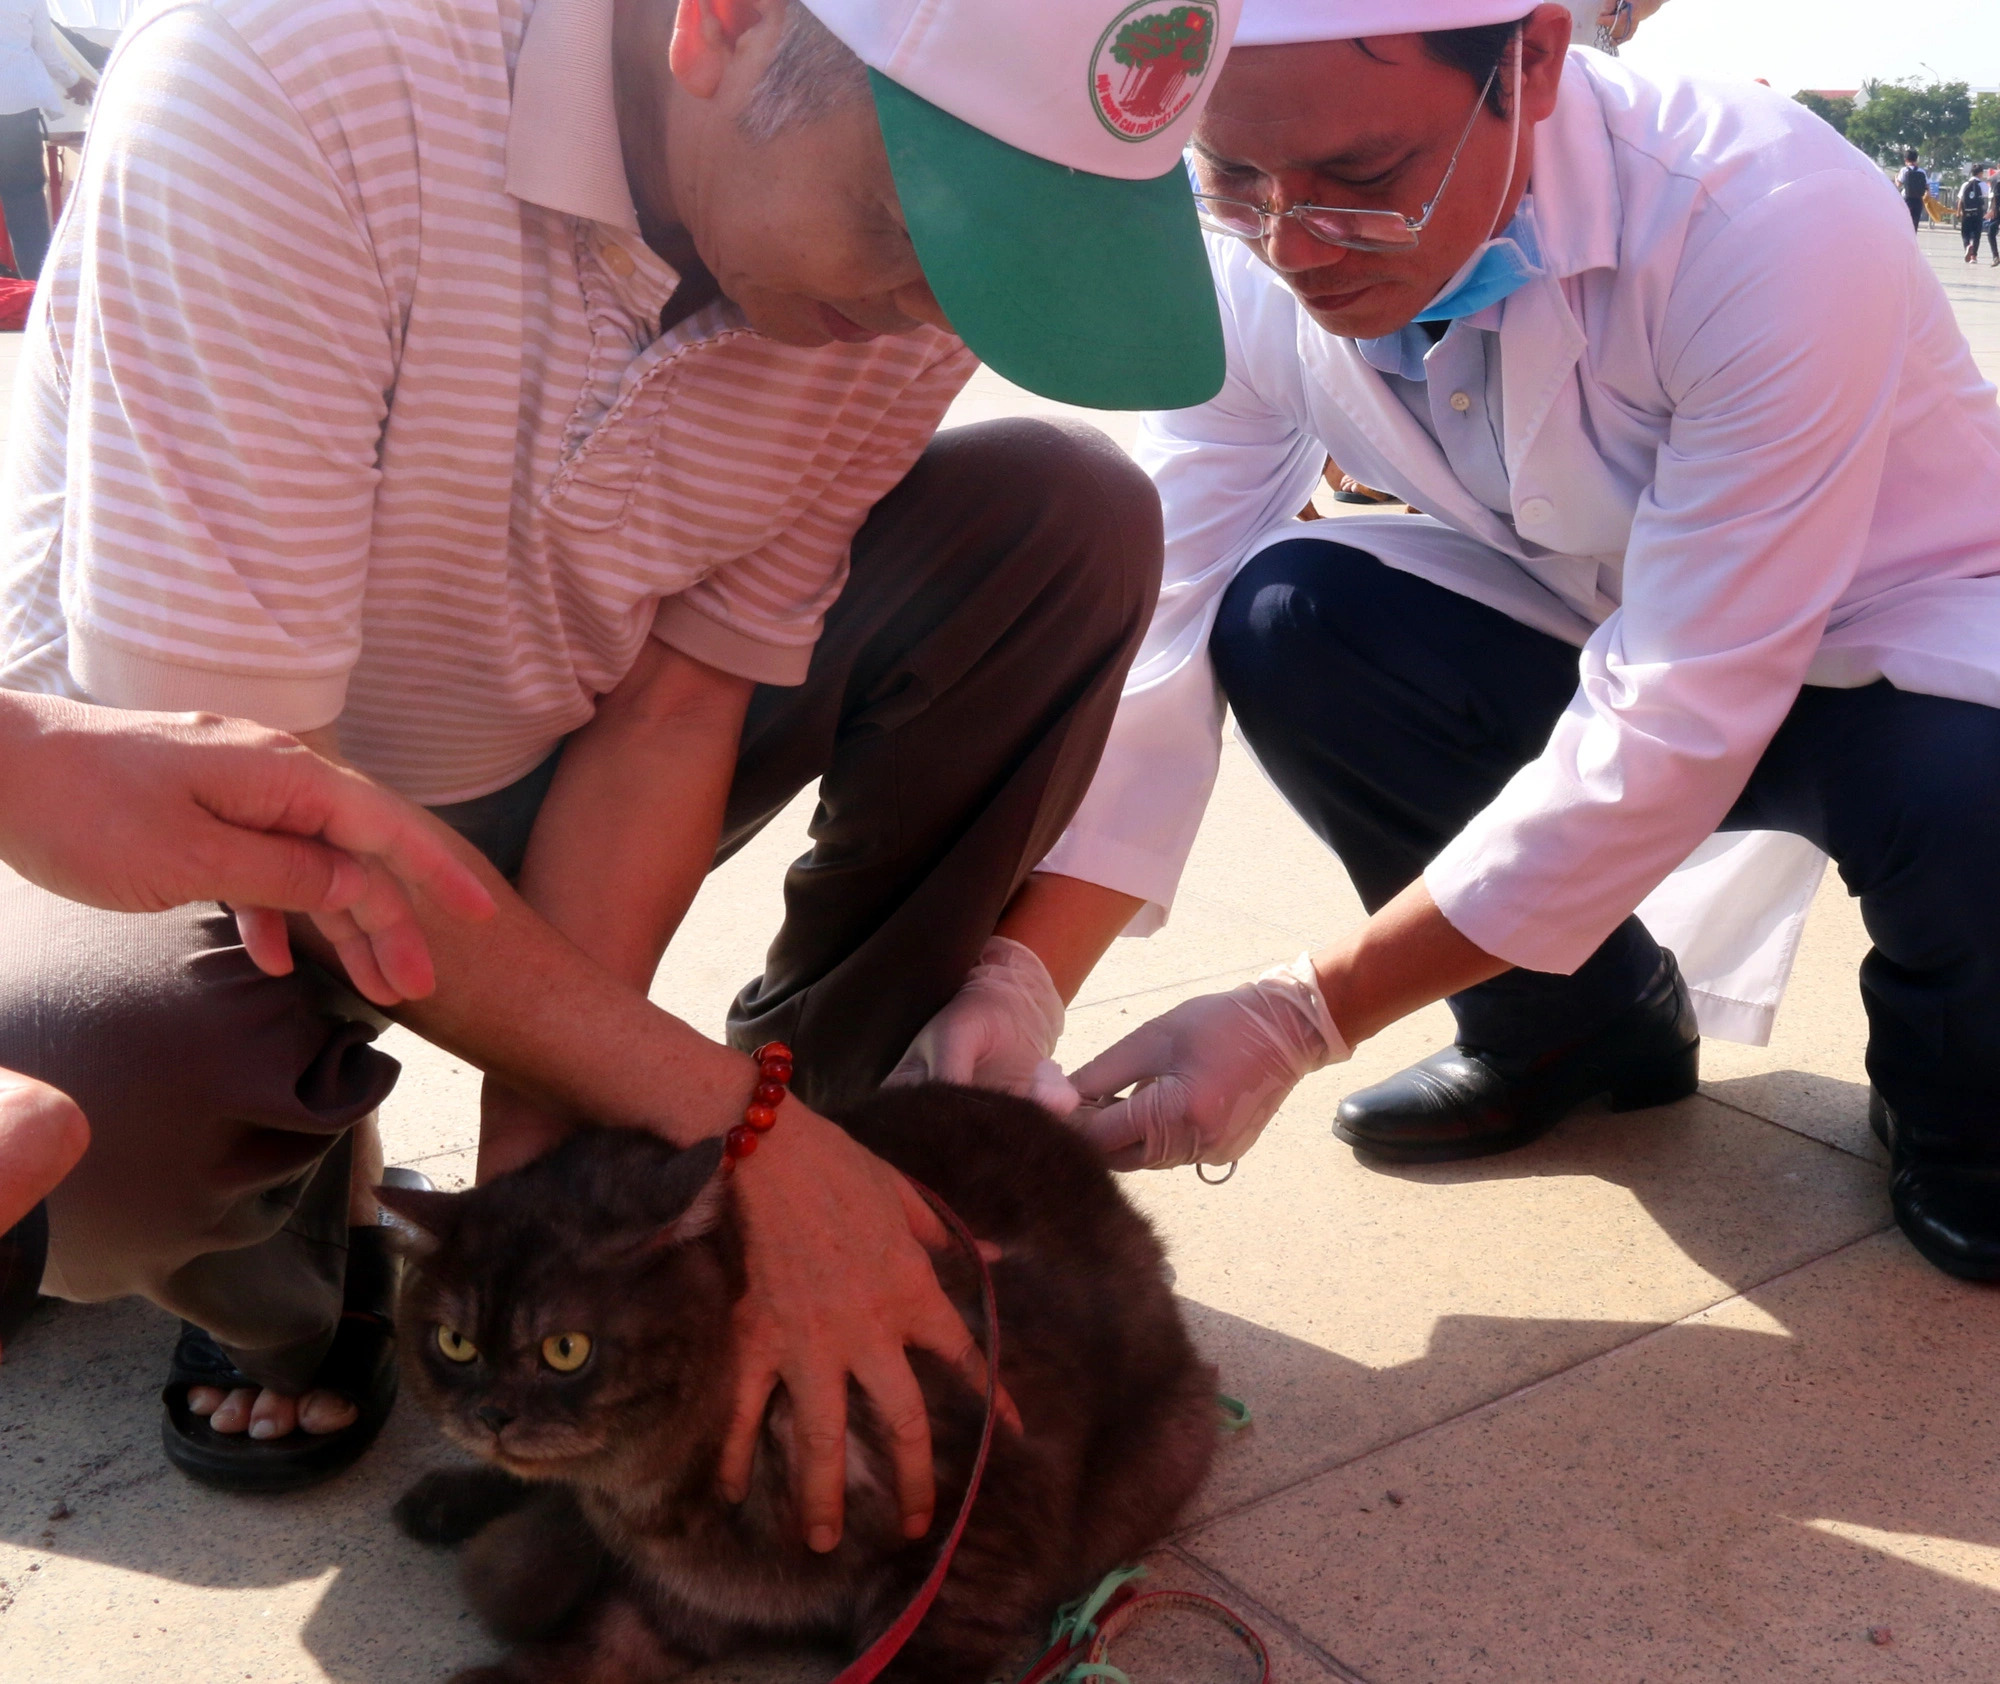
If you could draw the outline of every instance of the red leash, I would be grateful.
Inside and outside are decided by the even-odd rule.
[[[871,1684],[908,1642],[935,1601],[968,1524],[984,1475],[995,1429],[1000,1347],[997,1302],[990,1271],[973,1234],[943,1200],[912,1178],[913,1185],[977,1265],[986,1327],[987,1372],[983,1423],[978,1450],[956,1518],[929,1575],[895,1621],[831,1682],[835,1684]],[[1220,1601],[1189,1591],[1136,1593],[1125,1584],[1107,1599],[1096,1616],[1068,1635],[1059,1636],[1019,1684],[1048,1684],[1078,1665],[1109,1671],[1108,1644],[1143,1614],[1177,1607],[1197,1612],[1226,1626],[1244,1645],[1258,1665],[1255,1684],[1269,1684],[1269,1655],[1259,1635]],[[1122,1570],[1127,1577],[1144,1569]]]
[[[938,1196],[912,1179],[914,1186],[977,1265],[987,1331],[985,1352],[987,1367],[984,1415],[979,1447],[956,1519],[929,1575],[895,1621],[834,1679],[832,1684],[871,1684],[906,1644],[935,1601],[969,1521],[982,1482],[994,1434],[999,1368],[999,1329],[996,1297],[989,1269],[974,1237],[957,1215]]]

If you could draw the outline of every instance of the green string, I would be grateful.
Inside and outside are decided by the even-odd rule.
[[[1061,1607],[1054,1618],[1044,1655],[1055,1649],[1086,1644],[1096,1633],[1096,1619],[1113,1596],[1125,1585],[1148,1575],[1143,1564],[1113,1570],[1086,1596]],[[1087,1679],[1104,1679],[1110,1684],[1132,1684],[1127,1672],[1106,1663],[1079,1663],[1063,1674],[1061,1684],[1078,1684]],[[1221,1417],[1220,1430],[1228,1434],[1241,1431],[1252,1423],[1253,1415],[1246,1401],[1219,1392],[1215,1397]]]
[[[1148,1570],[1143,1564],[1113,1570],[1086,1596],[1059,1609],[1051,1628],[1048,1648],[1084,1642],[1094,1635],[1096,1617],[1115,1593],[1126,1584],[1147,1575]]]

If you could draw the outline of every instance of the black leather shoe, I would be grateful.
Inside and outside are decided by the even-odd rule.
[[[1869,1123],[1891,1155],[1891,1204],[1899,1227],[1918,1252],[1940,1270],[1960,1278],[1980,1282],[2000,1281],[2000,1155],[1918,1147],[1900,1134],[1894,1110],[1871,1088]]]
[[[1504,1152],[1536,1138],[1586,1101],[1605,1096],[1614,1112],[1668,1104],[1694,1094],[1698,1083],[1699,1033],[1691,1000],[1672,954],[1663,951],[1661,966],[1638,1000],[1594,1036],[1525,1062],[1462,1045],[1449,1048],[1383,1082],[1349,1096],[1339,1107],[1333,1132],[1365,1154],[1393,1161],[1443,1161]]]

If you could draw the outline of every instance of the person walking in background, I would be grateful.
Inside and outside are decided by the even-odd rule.
[[[1921,229],[1926,200],[1932,191],[1928,176],[1919,165],[1917,151],[1912,147],[1904,152],[1905,163],[1897,178],[1897,184],[1911,216],[1913,230]]]
[[[1961,235],[1964,247],[1964,261],[1969,264],[1976,263],[1978,249],[1987,218],[1989,199],[1989,185],[1982,180],[1979,168],[1969,173],[1959,191],[1957,202]]]
[[[44,116],[62,116],[63,88],[76,103],[87,103],[95,87],[88,77],[76,77],[62,51],[45,0],[0,0],[0,204],[13,248],[16,271],[23,280],[37,280],[50,240],[44,155]]]
[[[2000,164],[1988,168],[1985,173],[1985,210],[1984,231],[1989,249],[1991,266],[2000,266]]]

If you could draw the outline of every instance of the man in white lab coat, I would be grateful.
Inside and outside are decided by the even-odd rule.
[[[50,236],[43,151],[44,119],[63,116],[63,94],[80,103],[88,100],[95,84],[78,74],[65,57],[44,0],[0,0],[0,213],[6,220],[18,275],[27,280],[38,279]]]
[[[1247,0],[1237,45],[1193,147],[1228,341],[1229,381],[1211,403],[1147,419],[1141,450],[1167,508],[1167,584],[1095,783],[1077,819],[1000,925],[1007,942],[912,1053],[926,1068],[1005,1082],[1033,1063],[1036,1015],[993,1002],[1073,990],[1115,932],[1164,916],[1214,778],[1225,699],[1261,765],[1345,864],[1374,915],[1363,931],[1239,989],[1182,1003],[1074,1074],[1085,1099],[1113,1096],[1085,1125],[1120,1167],[1235,1160],[1298,1080],[1409,1011],[1448,996],[1459,1044],[1342,1104],[1336,1132],[1384,1159],[1466,1157],[1523,1143],[1593,1096],[1629,1109],[1693,1091],[1699,1038],[1686,985],[1635,909],[1718,831],[1765,831],[1817,868],[1809,844],[1835,859],[1877,945],[1862,967],[1877,1129],[1892,1143],[1897,1217],[1927,1258],[1958,1275],[2000,1279],[2000,542],[1990,513],[2000,474],[2000,414],[1879,170],[1801,108],[1756,86],[1654,79],[1570,43],[1569,11],[1512,0]],[[1294,522],[1327,456],[1427,515]],[[1755,945],[1759,906],[1715,907]]]

